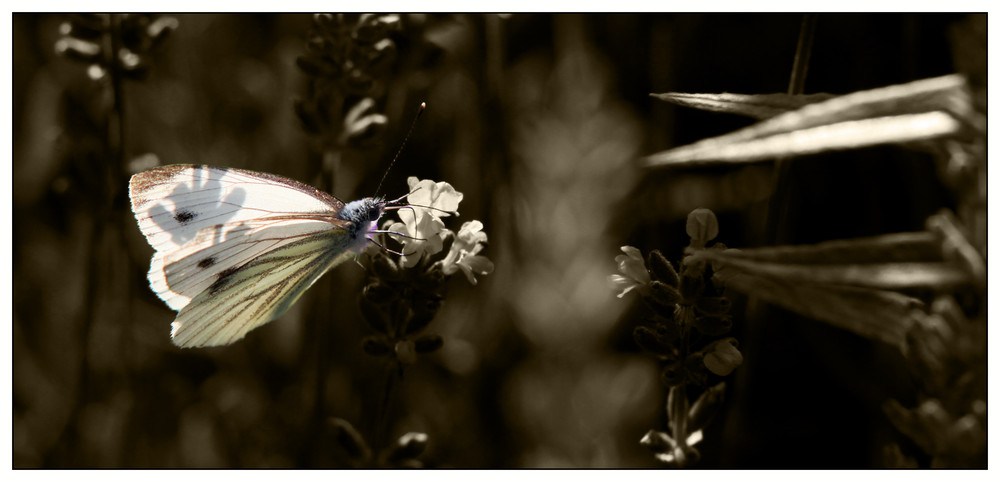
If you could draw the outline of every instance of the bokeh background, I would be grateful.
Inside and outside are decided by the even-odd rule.
[[[658,467],[639,440],[649,428],[663,429],[666,391],[658,381],[658,366],[632,342],[634,298],[617,299],[606,281],[622,244],[660,250],[677,263],[687,242],[683,220],[693,208],[708,207],[720,217],[720,241],[731,247],[799,243],[920,229],[926,216],[952,203],[928,156],[890,148],[867,149],[791,167],[784,221],[768,224],[772,165],[646,172],[638,164],[639,157],[751,124],[749,119],[678,108],[649,97],[654,91],[768,93],[786,91],[802,18],[800,14],[526,14],[402,15],[375,108],[387,122],[361,142],[336,144],[306,131],[293,106],[315,87],[295,59],[305,54],[314,18],[306,14],[176,14],[177,28],[147,55],[148,76],[122,80],[118,106],[124,129],[118,145],[108,138],[109,84],[88,77],[88,64],[55,53],[66,16],[14,14],[13,19],[13,467],[350,467],[326,420],[338,416],[368,434],[386,370],[381,360],[362,353],[361,338],[370,333],[358,313],[357,297],[366,272],[349,262],[326,274],[289,313],[229,347],[180,350],[169,341],[169,326],[175,314],[149,290],[145,276],[151,254],[127,206],[127,176],[157,164],[204,163],[270,172],[322,187],[347,201],[374,194],[421,101],[429,105],[381,190],[392,198],[405,193],[408,175],[448,182],[465,195],[454,222],[482,220],[496,271],[473,286],[460,276],[451,279],[445,304],[427,330],[444,336],[444,348],[408,367],[391,410],[389,433],[425,432],[430,440],[421,460],[428,467]],[[880,410],[885,398],[913,402],[914,386],[897,351],[777,309],[749,323],[738,315],[735,332],[746,360],[728,383],[726,409],[707,429],[699,468],[863,468],[884,466],[887,443],[915,453]],[[963,14],[824,14],[819,17],[805,92],[845,93],[956,72],[954,38],[970,25]]]

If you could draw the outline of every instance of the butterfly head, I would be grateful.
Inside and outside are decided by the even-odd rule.
[[[377,229],[377,223],[383,214],[386,202],[382,197],[370,197],[347,203],[336,215],[336,217],[352,223],[352,236],[357,242],[359,248],[363,248],[365,244],[365,239],[370,236],[371,232]]]

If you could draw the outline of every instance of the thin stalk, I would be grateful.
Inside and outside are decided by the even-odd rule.
[[[779,232],[787,223],[790,192],[789,178],[789,165],[786,159],[780,158],[775,161],[772,173],[772,194],[768,209],[766,221],[769,244],[780,244],[786,241]],[[787,92],[791,95],[799,95],[804,93],[804,85],[808,70],[808,66],[814,41],[817,21],[817,14],[804,14],[801,24],[798,42]]]
[[[372,438],[372,450],[375,457],[380,453],[384,442],[388,437],[388,423],[393,391],[396,384],[397,378],[401,378],[402,373],[401,368],[398,362],[393,362],[388,364],[383,392],[379,405],[374,434]]]
[[[89,342],[96,315],[98,297],[101,293],[101,270],[107,263],[105,239],[115,239],[115,236],[105,237],[110,220],[115,214],[118,184],[124,175],[124,158],[122,146],[124,137],[122,77],[116,55],[120,47],[120,16],[107,13],[104,17],[105,27],[102,37],[103,66],[108,70],[112,102],[107,114],[103,133],[107,164],[97,166],[100,170],[99,185],[95,190],[102,195],[98,197],[94,217],[94,221],[88,242],[87,284],[80,337],[79,387],[77,393],[76,414],[70,418],[75,421],[90,398],[91,376],[89,369]],[[119,229],[119,237],[124,241],[123,230]],[[125,444],[130,450],[135,444]],[[75,433],[78,441],[81,434]],[[126,453],[125,459],[131,459]]]
[[[804,93],[804,85],[808,70],[808,66],[811,55],[812,47],[815,35],[817,16],[816,14],[804,14],[801,25],[799,38],[788,89],[788,94],[793,95],[798,95]]]

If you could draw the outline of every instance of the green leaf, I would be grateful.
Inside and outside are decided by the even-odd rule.
[[[757,94],[753,95],[728,93],[714,94],[697,94],[669,92],[660,94],[649,94],[655,98],[678,105],[707,111],[742,115],[764,120],[786,112],[798,109],[805,105],[826,100],[834,96],[833,94],[823,93],[804,95],[791,95],[782,93],[770,94]]]

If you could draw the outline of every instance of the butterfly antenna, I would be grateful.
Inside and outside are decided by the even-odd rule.
[[[402,209],[411,209],[415,207],[438,211],[444,213],[453,214],[457,213],[454,211],[450,211],[430,206],[414,204],[403,206],[388,206],[384,207],[385,210]]]
[[[382,184],[386,178],[389,172],[405,146],[408,139],[420,116],[426,108],[426,103],[422,102],[414,119],[399,149],[384,174],[377,187],[376,196],[380,190]]]

